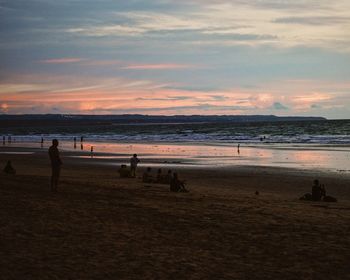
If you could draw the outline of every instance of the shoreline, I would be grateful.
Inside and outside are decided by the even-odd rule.
[[[152,162],[154,158],[158,159],[156,164],[177,164],[205,166],[211,167],[242,166],[281,167],[303,170],[330,172],[340,174],[350,174],[350,168],[348,168],[350,161],[350,147],[341,145],[300,145],[291,144],[277,145],[262,144],[260,145],[247,145],[241,144],[240,148],[224,143],[217,145],[213,143],[179,143],[139,142],[135,143],[125,142],[105,142],[101,141],[95,142],[85,141],[82,146],[77,140],[77,145],[73,147],[73,141],[60,141],[60,150],[66,154],[69,154],[74,157],[91,157],[90,149],[93,145],[94,150],[93,155],[95,159],[109,159],[118,162],[125,157],[129,157],[131,154],[136,153],[143,157],[147,162]],[[4,153],[23,149],[35,152],[39,152],[48,149],[50,142],[46,140],[42,147],[40,143],[34,142],[17,142],[0,146],[0,153]]]
[[[253,182],[258,183],[256,187],[261,186],[265,189],[269,189],[270,180],[273,182],[274,187],[270,190],[272,194],[276,189],[275,184],[282,180],[287,189],[290,194],[294,193],[294,198],[298,198],[311,190],[312,181],[317,178],[321,180],[325,180],[326,185],[333,189],[332,182],[337,182],[334,188],[336,194],[340,193],[340,195],[350,200],[350,173],[341,171],[334,172],[333,170],[321,169],[310,169],[279,166],[265,166],[241,164],[227,165],[197,164],[187,160],[175,158],[160,158],[156,156],[142,158],[139,167],[139,177],[145,168],[152,167],[154,173],[159,167],[165,172],[169,169],[179,172],[185,176],[187,176],[196,183],[198,180],[202,183],[202,177],[210,181],[212,185],[221,185],[224,189],[229,188],[231,184],[229,180],[235,183],[236,177],[242,177],[247,179],[247,182],[241,181],[252,190],[254,189]],[[116,157],[116,154],[103,153],[101,158],[98,157],[99,153],[94,153],[93,158],[88,151],[61,151],[61,156],[65,165],[63,171],[71,166],[89,168],[100,170],[105,169],[118,176],[117,171],[121,164],[125,164],[129,165],[129,159],[131,154],[121,154]],[[14,161],[16,165],[25,170],[24,164],[31,161],[39,163],[42,170],[44,167],[49,175],[49,162],[47,154],[47,149],[35,148],[24,148],[12,147],[10,154],[3,154],[4,147],[0,147],[0,162],[4,165],[7,159]],[[298,183],[294,189],[293,185],[293,177]],[[222,184],[222,177],[226,178],[225,184]],[[267,181],[263,181],[259,182],[259,178]],[[250,177],[254,177],[255,175],[256,179]]]

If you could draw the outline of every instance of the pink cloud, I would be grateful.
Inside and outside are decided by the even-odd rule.
[[[156,70],[175,69],[182,69],[191,68],[195,67],[193,65],[181,64],[143,64],[139,65],[130,65],[123,67],[123,69],[142,70]]]
[[[85,62],[84,61],[83,65],[90,66],[108,66],[119,65],[123,63],[122,61],[116,60],[89,60]]]
[[[86,59],[78,58],[57,58],[55,59],[50,59],[42,60],[38,61],[41,63],[54,64],[60,64],[71,63],[75,63],[80,62],[85,60]]]

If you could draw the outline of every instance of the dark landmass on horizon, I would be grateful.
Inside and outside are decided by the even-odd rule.
[[[137,124],[148,123],[228,123],[232,122],[239,123],[270,122],[285,122],[290,121],[294,122],[299,121],[323,121],[328,119],[321,117],[300,117],[296,116],[280,117],[273,115],[176,115],[172,116],[150,115],[133,114],[113,115],[85,115],[63,114],[35,114],[13,115],[8,115],[4,114],[0,116],[0,125],[6,127],[32,124],[49,125],[53,124],[65,125],[78,124],[82,125],[87,124],[102,124],[106,125],[111,124],[128,124],[133,123]]]

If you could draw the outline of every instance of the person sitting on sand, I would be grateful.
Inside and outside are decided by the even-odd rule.
[[[162,170],[160,169],[159,168],[157,172],[156,183],[163,183],[163,181]]]
[[[121,178],[130,178],[132,177],[131,174],[130,170],[129,170],[125,164],[122,164],[118,171],[118,174],[119,172]]]
[[[150,183],[154,182],[153,176],[151,174],[151,167],[148,167],[143,174],[142,181],[144,183]]]
[[[170,183],[172,179],[172,171],[170,170],[169,169],[167,173],[163,178],[165,184],[170,184]]]
[[[7,163],[4,169],[3,170],[4,173],[9,174],[15,175],[16,173],[16,171],[12,166],[10,159],[8,162],[7,160]]]
[[[320,184],[318,180],[316,178],[312,187],[312,193],[307,193],[303,195],[300,199],[300,200],[315,201],[333,202],[337,202],[337,199],[334,197],[327,195],[326,194],[326,190],[324,184]]]
[[[315,201],[320,201],[324,195],[325,193],[325,188],[320,185],[318,180],[316,178],[312,187],[312,200]]]
[[[174,173],[170,183],[170,191],[175,192],[188,192],[185,187],[184,185],[184,181],[180,181],[178,178],[178,177],[177,173]]]
[[[130,167],[131,175],[134,177],[136,177],[136,170],[137,166],[140,161],[137,156],[137,154],[134,154],[133,157],[130,158]]]

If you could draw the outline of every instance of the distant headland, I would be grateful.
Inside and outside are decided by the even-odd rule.
[[[116,124],[138,123],[210,123],[249,122],[266,122],[309,121],[323,121],[328,119],[321,117],[311,117],[289,116],[261,115],[175,115],[171,116],[153,115],[130,114],[114,115],[88,115],[66,114],[36,114],[10,115],[4,114],[0,116],[0,124],[7,126],[30,123],[40,123],[44,124],[53,122],[62,124],[81,123],[118,123]]]

